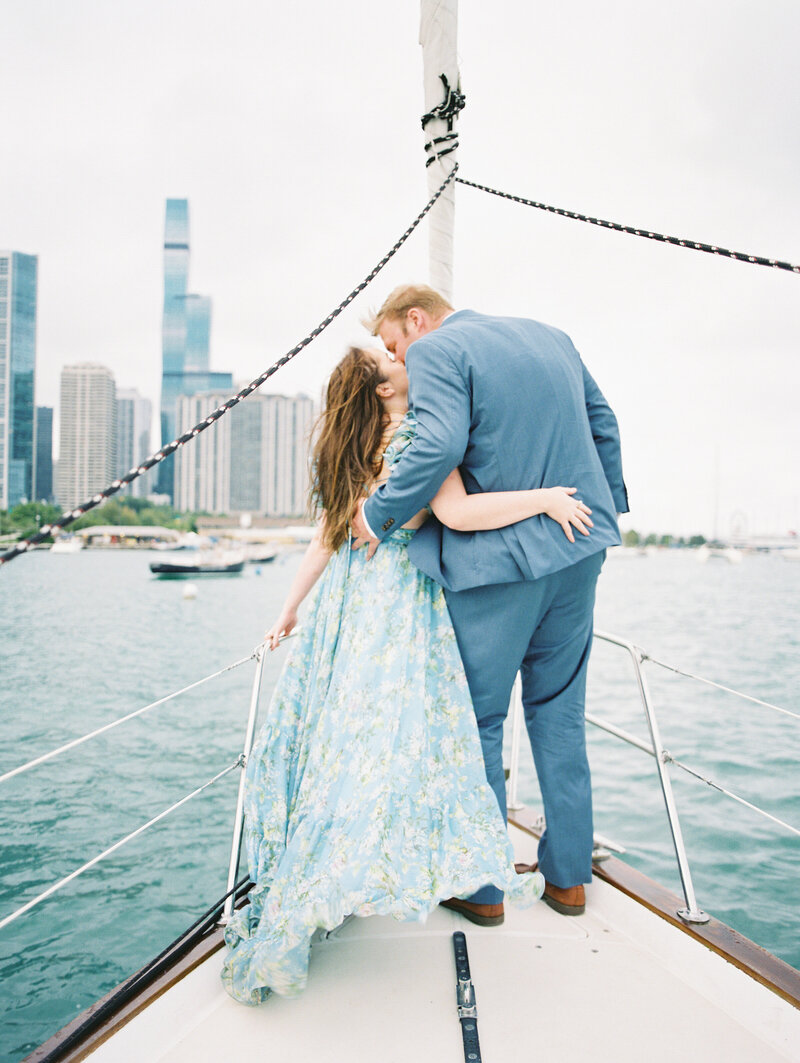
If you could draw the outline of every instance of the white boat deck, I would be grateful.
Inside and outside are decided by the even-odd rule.
[[[588,890],[585,916],[564,918],[541,903],[525,911],[507,908],[504,926],[485,930],[444,909],[437,909],[424,925],[379,918],[353,920],[313,946],[308,989],[297,999],[272,998],[255,1009],[236,1004],[225,993],[218,978],[223,955],[219,951],[178,982],[91,1054],[92,1063],[129,1063],[142,1060],[170,1063],[216,1063],[234,1058],[355,1063],[463,1063],[464,1053],[456,1010],[452,931],[465,931],[478,1007],[478,1026],[484,1063],[546,1060],[555,1063],[585,1063],[587,1056],[619,1063],[674,1063],[678,1060],[730,1063],[769,1063],[774,1060],[800,1060],[800,1012],[741,971],[612,886],[596,878]],[[520,859],[533,859],[535,840],[511,828]]]

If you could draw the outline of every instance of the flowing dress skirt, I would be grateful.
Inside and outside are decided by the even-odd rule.
[[[293,644],[247,766],[245,842],[253,887],[246,907],[237,912],[224,933],[229,948],[222,975],[226,990],[241,1003],[258,1004],[272,991],[293,997],[306,985],[311,937],[317,929],[333,929],[348,916],[391,915],[398,919],[423,919],[443,899],[468,896],[489,882],[508,892],[511,902],[529,905],[543,893],[542,875],[515,875],[512,850],[495,796],[487,784],[476,723],[443,592],[407,559],[406,544],[412,533],[400,530],[383,543],[372,560],[345,545],[332,557],[314,591],[307,620]]]

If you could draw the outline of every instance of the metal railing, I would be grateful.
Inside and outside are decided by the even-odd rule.
[[[0,930],[62,889],[71,882],[197,796],[237,768],[243,769],[252,740],[255,721],[255,713],[263,668],[264,643],[255,649],[250,655],[138,709],[131,712],[1,774],[0,785],[41,765],[108,731],[242,666],[255,658],[256,670],[251,699],[250,716],[244,752],[210,779],[68,874],[52,883],[33,898],[0,920]],[[243,802],[244,769],[240,775],[239,797],[237,807],[237,820],[241,819],[240,812]],[[238,837],[242,837],[240,822]],[[227,900],[233,902],[232,894]],[[229,883],[229,889],[236,883]],[[235,844],[238,852],[238,840]]]
[[[228,876],[225,905],[221,919],[222,924],[227,922],[232,914],[244,819],[245,768],[254,740],[266,647],[266,643],[261,643],[250,655],[138,709],[131,712],[1,774],[0,784],[43,764],[94,738],[178,697],[255,659],[256,665],[251,692],[249,711],[242,753],[231,763],[206,782],[59,880],[50,885],[33,898],[0,920],[0,930],[63,888],[68,884],[153,826],[237,768],[241,769],[240,774]],[[280,637],[281,643],[299,633],[299,626],[289,635]]]
[[[655,758],[686,906],[677,910],[678,916],[687,923],[701,924],[709,922],[709,916],[698,906],[668,768],[672,764],[722,793],[792,832],[800,836],[800,830],[749,802],[673,757],[663,745],[652,699],[642,665],[645,661],[692,679],[709,685],[789,716],[798,717],[793,712],[664,663],[650,656],[629,640],[595,630],[594,638],[622,648],[627,652],[632,662],[640,699],[650,734],[650,745],[628,732],[587,712],[586,721]],[[513,810],[523,807],[518,799],[519,767],[523,713],[521,682],[518,675],[512,694],[511,723],[512,731],[511,758],[507,786],[507,807]]]
[[[226,890],[228,894],[220,921],[225,925],[232,916],[235,900],[233,891],[237,879],[244,820],[244,797],[247,762],[252,748],[257,717],[265,651],[265,643],[256,650],[256,669],[252,686],[249,710],[242,753],[240,759],[242,770],[240,775]]]
[[[234,904],[233,890],[238,872],[244,821],[245,770],[255,736],[266,646],[263,642],[250,655],[210,675],[0,775],[1,784],[99,735],[254,659],[256,663],[242,752],[235,761],[201,786],[48,888],[0,921],[0,929],[53,894],[238,767],[240,774],[226,889],[228,894],[221,919],[223,924],[230,920]],[[595,630],[594,637],[624,649],[632,661],[639,694],[650,734],[650,745],[625,730],[586,712],[586,721],[655,758],[686,905],[676,913],[687,923],[706,923],[710,917],[698,907],[667,765],[672,764],[800,837],[800,830],[740,797],[678,760],[663,746],[652,700],[642,665],[645,661],[718,688],[789,716],[797,714],[651,658],[631,641]],[[521,681],[518,675],[512,695],[511,724],[511,757],[507,788],[508,808],[512,810],[523,807],[518,798],[520,753],[522,743],[523,713]],[[596,840],[608,848],[624,851],[596,834]],[[281,641],[297,634],[299,628]]]

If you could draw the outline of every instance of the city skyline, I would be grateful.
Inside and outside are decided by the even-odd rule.
[[[133,468],[138,466],[153,453],[151,434],[153,405],[150,399],[140,395],[136,389],[117,389],[117,433],[116,478],[124,477]],[[151,470],[128,485],[124,493],[130,493],[133,497],[142,498],[155,491],[155,478]]]
[[[298,14],[232,0],[232,6],[143,3],[132,13],[79,0],[44,16],[40,4],[18,5],[7,13],[1,86],[15,102],[3,132],[9,164],[0,175],[5,244],[40,255],[40,323],[37,403],[55,406],[60,366],[89,357],[111,365],[120,384],[156,399],[160,374],[162,211],[166,197],[189,197],[193,211],[192,288],[214,294],[214,360],[248,381],[305,336],[389,248],[426,200],[421,131],[421,62],[414,5],[392,9],[355,0],[344,11],[321,7],[298,34]],[[680,0],[669,9],[618,1],[603,10],[587,2],[541,10],[506,0],[492,8],[462,0],[458,45],[467,106],[459,120],[461,175],[532,199],[740,250],[798,261],[798,104],[794,71],[800,9],[782,2],[764,7]],[[786,530],[800,521],[800,500],[794,467],[800,436],[792,400],[798,381],[798,277],[580,225],[460,187],[456,193],[456,305],[538,318],[568,331],[619,417],[632,512],[622,526],[677,534],[712,533],[715,511],[722,534],[744,521],[749,532]],[[398,282],[428,277],[424,225],[381,276],[325,334],[261,390],[316,393],[349,341],[367,342],[358,319]]]
[[[0,509],[10,509],[21,501],[32,497],[36,473],[36,403],[35,392],[38,256],[10,251],[0,251]]]
[[[57,504],[65,509],[70,509],[105,488],[116,476],[117,411],[115,378],[110,369],[97,363],[86,362],[63,367],[60,390],[59,458],[56,468],[54,491]]]
[[[314,404],[308,396],[256,395],[251,396],[236,409],[237,416],[224,417],[176,453],[175,504],[178,509],[223,514],[249,513],[272,517],[283,516],[301,517],[308,512],[309,462],[309,441],[314,419]],[[223,393],[208,392],[179,398],[177,406],[179,431],[183,431],[197,424],[209,410],[219,406],[228,396]]]
[[[36,406],[35,484],[33,494],[35,499],[50,501],[54,496],[53,467],[53,407]]]
[[[210,371],[211,298],[189,291],[189,275],[191,259],[188,199],[166,198],[163,252],[164,287],[162,329],[162,370],[160,404],[160,427],[159,446],[164,446],[177,437],[177,405],[180,397],[215,390],[230,392],[234,383],[231,372]],[[157,472],[158,491],[172,498],[174,493],[174,456],[169,456],[160,463]]]
[[[217,421],[188,446],[181,447],[176,454],[176,496],[173,503],[179,510],[222,514],[245,513],[270,517],[300,517],[308,511],[308,446],[315,413],[313,401],[306,395],[289,396],[272,394],[252,396],[241,408],[239,417]],[[64,367],[61,374],[59,411],[61,459],[55,463],[53,499],[63,510],[71,509],[125,475],[150,454],[150,430],[152,403],[133,389],[118,389],[112,371],[102,364],[87,362]],[[228,392],[205,391],[177,397],[176,413],[179,433],[195,425],[228,397]],[[164,499],[155,482],[155,470],[150,470],[123,490],[120,497]],[[45,428],[52,426],[52,408],[37,407],[37,417],[42,416]],[[37,462],[46,457],[37,451]],[[36,501],[48,501],[41,493]]]

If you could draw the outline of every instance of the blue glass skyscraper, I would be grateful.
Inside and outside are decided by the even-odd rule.
[[[38,262],[36,256],[13,252],[0,252],[0,509],[8,509],[33,498],[35,451],[35,417],[34,384],[36,342],[37,280]]]
[[[232,389],[232,374],[209,371],[211,298],[188,292],[189,261],[190,257],[188,199],[167,199],[166,204],[164,251],[164,300],[162,334],[161,446],[173,440],[177,433],[176,408],[178,397],[205,391]],[[164,459],[159,467],[158,490],[172,498],[174,491],[174,457]]]
[[[53,407],[36,406],[36,452],[34,494],[35,500],[49,502],[53,500],[53,461],[52,456],[53,448],[52,443]]]

